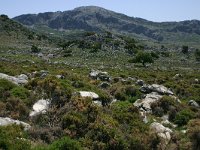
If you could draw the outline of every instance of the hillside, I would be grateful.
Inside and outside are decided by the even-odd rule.
[[[144,39],[148,40],[149,39],[162,42],[181,42],[179,43],[185,42],[191,44],[198,43],[200,40],[200,21],[196,20],[177,22],[166,22],[160,23],[149,21],[144,19],[131,17],[102,8],[93,6],[89,6],[85,7],[80,7],[73,10],[61,12],[50,12],[35,14],[31,14],[23,15],[13,18],[15,20],[21,23],[32,27],[36,27],[41,26],[59,30],[73,30],[98,31],[111,31],[111,32],[124,34],[137,36],[144,40]]]
[[[166,149],[173,150],[200,150],[200,143],[200,94],[200,50],[195,45],[189,46],[166,44],[143,40],[135,32],[130,35],[117,33],[121,25],[116,23],[118,19],[123,24],[137,19],[134,23],[148,30],[157,30],[174,28],[174,23],[161,23],[162,25],[141,19],[129,17],[100,8],[94,7],[81,7],[72,11],[40,14],[26,16],[27,26],[8,18],[5,14],[0,16],[0,142],[0,149],[11,150],[94,150],[162,150]],[[95,13],[107,15],[108,21],[104,18],[93,20]],[[176,32],[185,35],[187,31],[178,31],[183,29],[177,27]],[[187,30],[189,35],[193,34],[198,35],[194,27],[192,31]],[[190,22],[186,23],[189,28],[199,21]],[[175,31],[168,31],[171,36],[176,35]],[[71,25],[64,21],[68,18],[71,20]],[[69,15],[62,21],[65,13]],[[114,28],[108,32],[108,27]],[[152,38],[142,35],[142,38]],[[48,27],[51,21],[52,27]],[[114,20],[110,21],[114,16]]]

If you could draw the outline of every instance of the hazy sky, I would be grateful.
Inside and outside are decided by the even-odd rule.
[[[98,6],[118,12],[123,13],[130,16],[143,18],[148,20],[155,21],[178,21],[196,19],[200,20],[200,0],[0,0],[0,14],[5,14],[11,17],[17,16],[22,14],[33,13],[45,12],[54,11],[61,11],[70,10],[80,6]]]

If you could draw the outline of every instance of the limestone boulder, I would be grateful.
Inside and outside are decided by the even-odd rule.
[[[31,128],[31,126],[27,123],[17,120],[12,119],[7,117],[3,118],[5,117],[0,117],[0,126],[5,126],[14,124],[18,125],[22,125],[24,128],[24,130],[27,130]]]
[[[17,85],[23,85],[28,83],[28,76],[24,74],[22,74],[16,77],[7,75],[8,74],[0,73],[0,79],[5,79]]]
[[[171,90],[166,87],[162,85],[155,84],[149,85],[146,84],[142,86],[140,90],[141,92],[145,93],[156,92],[163,95],[165,94],[166,95],[174,95],[174,94]]]
[[[99,99],[99,95],[93,92],[89,91],[81,91],[79,92],[81,97],[88,97],[94,100],[95,99]]]
[[[45,99],[40,99],[42,100],[38,100],[33,106],[33,110],[30,112],[29,116],[32,117],[37,116],[39,114],[47,113],[45,112],[48,110],[50,102],[49,103],[49,99],[43,100]]]
[[[165,141],[165,144],[168,144],[171,139],[171,134],[174,132],[172,130],[164,126],[160,123],[156,122],[154,122],[150,125],[150,129],[154,132],[161,138]]]
[[[139,100],[135,101],[134,106],[138,107],[138,109],[139,107],[141,111],[144,111],[149,113],[152,112],[151,105],[153,103],[159,101],[162,97],[162,95],[157,94],[159,93],[153,92],[151,93],[146,95],[144,99],[137,99]]]

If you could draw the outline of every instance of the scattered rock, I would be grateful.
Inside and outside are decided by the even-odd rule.
[[[141,86],[145,85],[144,84],[144,81],[142,80],[137,80],[136,83],[137,84]]]
[[[81,91],[79,92],[81,97],[89,97],[93,99],[99,99],[99,95],[93,92],[85,91]]]
[[[62,75],[56,75],[56,78],[60,79],[64,79],[65,77]]]
[[[98,86],[101,88],[105,89],[110,87],[111,85],[111,84],[107,82],[103,82]]]
[[[31,111],[29,115],[30,117],[37,116],[37,115],[43,113],[41,114],[46,113],[46,111],[49,107],[50,101],[49,103],[49,99],[46,100],[42,99],[38,101],[33,105],[33,111]]]
[[[170,90],[164,86],[163,85],[153,84],[151,85],[143,85],[140,90],[141,92],[145,93],[156,92],[163,95],[163,94],[170,95],[174,95],[174,93]]]
[[[199,82],[200,84],[199,79],[196,79],[194,80],[195,84],[199,84]]]
[[[154,131],[157,135],[163,139],[164,139],[166,145],[167,144],[168,144],[171,139],[171,136],[172,130],[166,127],[165,127],[161,124],[157,122],[153,122],[150,126],[150,129]]]
[[[109,76],[107,72],[102,72],[98,70],[94,71],[96,70],[92,70],[89,74],[89,77],[95,80],[107,81],[110,82],[111,78]]]
[[[162,97],[162,96],[155,92],[152,92],[152,93],[145,95],[147,96],[143,99],[137,99],[139,100],[135,101],[134,106],[138,107],[139,109],[140,107],[140,110],[150,113],[152,112],[151,108],[151,104],[155,102],[160,100]]]
[[[200,107],[198,103],[196,101],[192,100],[191,99],[188,103],[189,106],[192,106],[198,108]]]
[[[5,126],[13,124],[21,125],[25,128],[23,129],[26,130],[30,129],[31,126],[28,124],[24,122],[17,120],[12,119],[7,117],[3,118],[4,117],[0,117],[0,126]]]
[[[103,106],[101,101],[93,101],[94,104],[100,107],[102,107]]]
[[[28,83],[28,77],[24,74],[22,74],[16,77],[7,75],[7,74],[0,73],[0,77],[1,79],[5,79],[17,85],[23,85],[27,83]]]
[[[183,76],[181,74],[177,74],[172,78],[176,80],[181,78]]]

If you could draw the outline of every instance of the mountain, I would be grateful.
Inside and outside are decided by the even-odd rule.
[[[163,23],[154,22],[139,18],[130,17],[123,14],[117,13],[100,7],[92,6],[87,6],[85,7],[80,7],[73,10],[61,12],[60,11],[56,12],[50,12],[35,14],[27,14],[23,15],[13,18],[15,20],[25,25],[37,27],[38,26],[48,27],[53,29],[62,30],[74,30],[99,31],[110,31],[116,33],[132,35],[140,37],[143,39],[152,39],[157,41],[170,42],[200,42],[200,21],[196,20],[177,22],[161,22]]]

